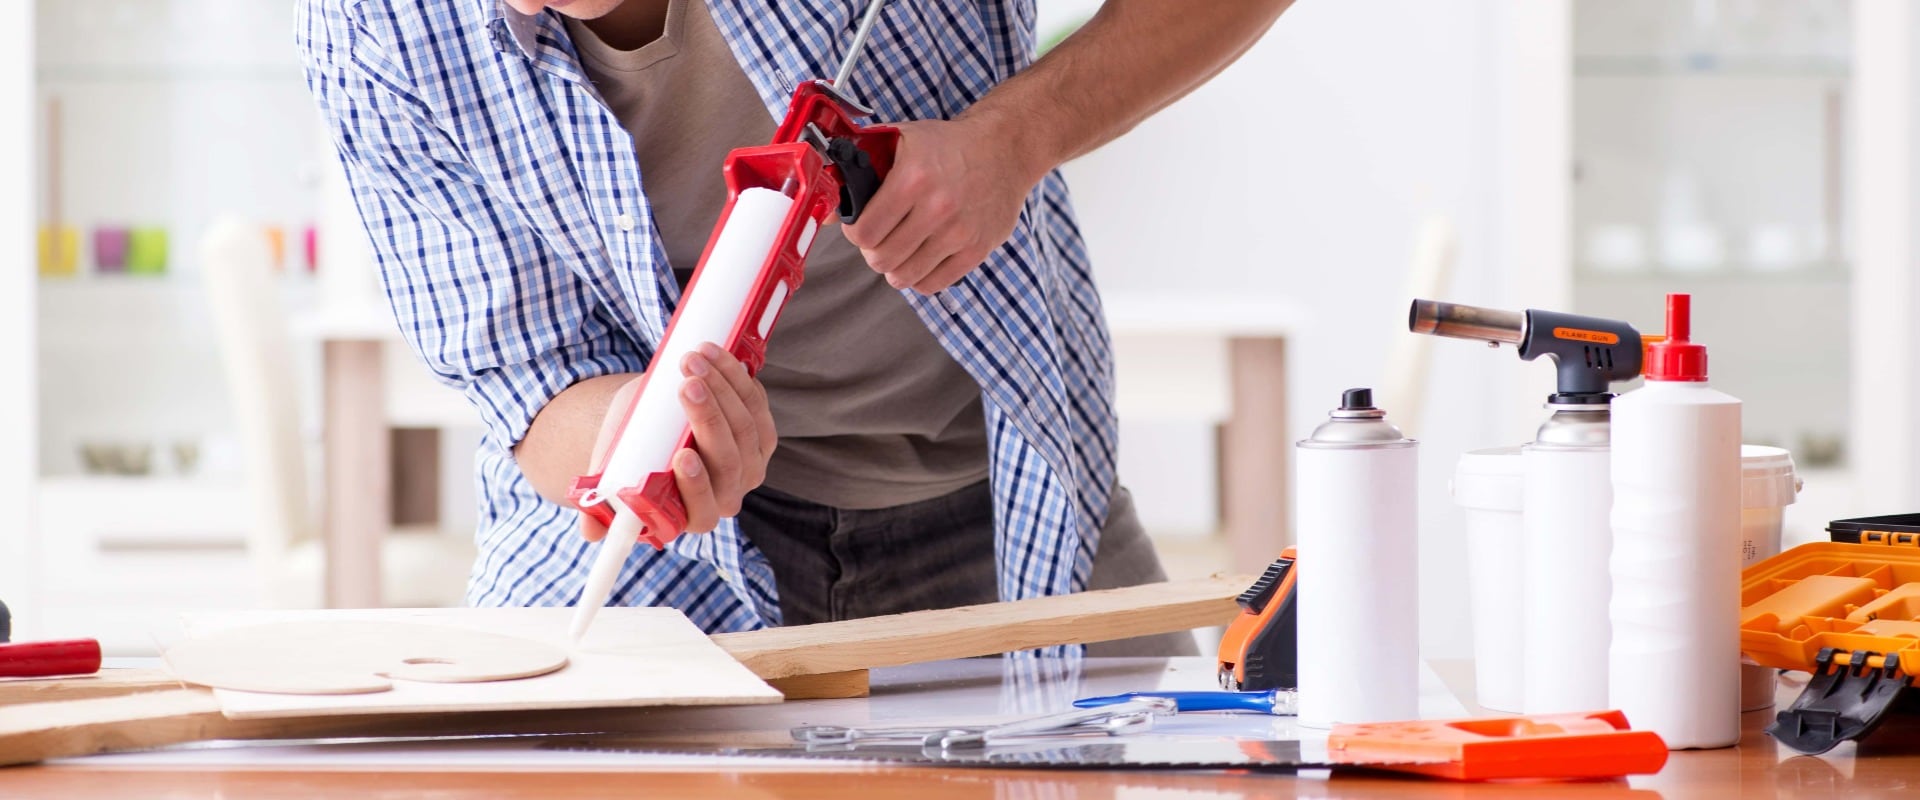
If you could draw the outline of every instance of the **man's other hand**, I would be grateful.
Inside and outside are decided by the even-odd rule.
[[[845,227],[845,237],[860,249],[868,264],[896,289],[910,288],[922,294],[932,294],[955,284],[1011,236],[1026,198],[1044,170],[1033,170],[983,116],[948,121],[930,120],[898,124],[901,136],[893,168],[857,223]]]

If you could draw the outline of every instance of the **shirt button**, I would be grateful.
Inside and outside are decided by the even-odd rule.
[[[632,215],[623,213],[614,218],[614,223],[619,229],[624,232],[632,231],[635,227],[635,221]]]

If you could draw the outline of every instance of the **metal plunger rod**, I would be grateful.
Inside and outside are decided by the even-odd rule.
[[[1428,300],[1418,299],[1412,303],[1409,320],[1409,329],[1415,333],[1519,346],[1525,339],[1527,323],[1525,313]]]
[[[847,82],[867,42],[885,0],[871,0],[855,33],[854,38],[850,44],[847,55],[841,64],[832,82],[833,88],[838,91],[845,92]]]

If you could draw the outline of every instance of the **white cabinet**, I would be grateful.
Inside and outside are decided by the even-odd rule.
[[[1496,137],[1511,148],[1501,189],[1503,260],[1510,289],[1530,304],[1554,303],[1582,313],[1627,319],[1647,333],[1661,333],[1664,293],[1693,293],[1696,337],[1709,347],[1714,383],[1745,400],[1746,438],[1791,448],[1825,514],[1858,515],[1912,511],[1920,430],[1916,428],[1915,287],[1912,280],[1913,136],[1915,15],[1908,3],[1833,0],[1551,0],[1506,3],[1501,84],[1507,91]],[[1537,421],[1537,410],[1515,407],[1508,416]]]
[[[109,654],[149,654],[155,649],[150,633],[169,629],[172,618],[182,611],[243,609],[257,606],[262,593],[247,554],[244,529],[247,499],[236,485],[162,479],[95,477],[41,480],[38,495],[42,531],[35,572],[47,577],[38,596],[36,627],[49,637],[97,637]]]
[[[243,533],[249,520],[226,380],[196,262],[200,233],[219,214],[237,213],[277,235],[290,302],[312,292],[306,235],[318,208],[314,184],[323,151],[291,38],[292,4],[233,0],[34,0],[0,5],[0,176],[0,236],[0,431],[0,598],[15,610],[19,637],[92,636],[115,652],[152,651],[145,631],[182,610],[248,607],[261,596],[246,561]]]

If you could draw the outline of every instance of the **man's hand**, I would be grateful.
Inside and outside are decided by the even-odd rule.
[[[964,118],[951,121],[921,121],[898,124],[901,137],[892,170],[857,222],[844,228],[847,240],[860,248],[868,264],[896,289],[910,288],[922,294],[933,294],[956,283],[1010,237],[1025,199],[1046,169],[1034,170],[1008,151],[1007,143],[984,118]]]
[[[710,343],[685,357],[680,367],[686,377],[679,398],[692,427],[694,447],[675,453],[671,465],[688,513],[687,532],[710,532],[722,518],[738,514],[744,496],[764,480],[768,462],[778,440],[764,389],[731,354]],[[615,392],[594,446],[589,474],[601,471],[623,414],[642,381],[634,377]],[[581,514],[581,533],[591,542],[605,537],[606,528],[588,515]]]
[[[893,168],[858,222],[845,228],[845,235],[891,286],[931,294],[955,284],[1009,238],[1026,196],[1048,171],[1113,139],[1217,73],[1253,45],[1293,0],[1267,0],[1206,4],[1203,12],[1191,3],[1168,0],[1106,0],[1094,18],[1027,69],[1003,82],[951,121],[921,121],[898,124],[902,134]]]

